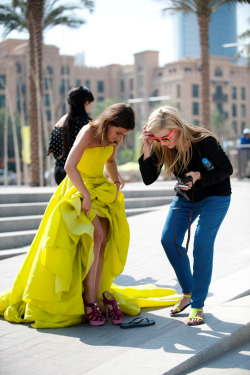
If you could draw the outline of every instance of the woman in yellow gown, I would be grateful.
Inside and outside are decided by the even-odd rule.
[[[64,327],[81,323],[85,313],[92,325],[104,325],[104,319],[98,310],[98,302],[105,291],[112,292],[120,303],[120,308],[124,313],[135,315],[139,313],[141,307],[172,305],[177,301],[178,297],[173,289],[156,288],[152,286],[134,288],[117,286],[112,283],[115,277],[121,273],[125,265],[129,243],[129,229],[125,213],[123,194],[119,190],[120,185],[115,158],[119,144],[124,136],[134,129],[134,114],[132,108],[125,104],[116,104],[107,108],[99,118],[85,126],[78,135],[65,164],[66,177],[59,186],[50,201],[30,249],[17,275],[13,287],[0,295],[0,312],[8,321],[20,323],[31,322],[34,328],[47,328]],[[112,300],[107,306],[110,313],[116,302]],[[123,316],[116,308],[117,319],[121,321]],[[103,175],[104,165],[109,176],[110,180]]]

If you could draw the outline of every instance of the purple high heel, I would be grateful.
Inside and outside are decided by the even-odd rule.
[[[99,326],[104,325],[105,318],[103,316],[99,311],[99,310],[98,306],[96,302],[92,303],[84,302],[85,307],[89,307],[93,310],[91,312],[85,315],[86,318],[91,326]]]
[[[106,291],[104,291],[102,297],[102,301],[104,305],[106,313],[106,318],[108,321],[108,317],[109,315],[112,321],[112,324],[116,325],[121,324],[124,317],[124,316],[121,311],[120,311],[118,306],[119,304],[119,302],[117,302],[112,294]]]

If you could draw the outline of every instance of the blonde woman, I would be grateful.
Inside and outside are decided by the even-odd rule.
[[[207,295],[212,273],[213,252],[216,235],[229,207],[231,195],[230,176],[233,171],[231,163],[215,137],[211,132],[203,128],[186,123],[180,116],[177,110],[168,106],[164,106],[157,109],[151,114],[142,132],[143,152],[139,160],[140,169],[143,180],[146,185],[153,183],[158,177],[164,165],[167,177],[177,176],[177,193],[172,202],[162,234],[161,242],[168,258],[175,271],[183,293],[181,298],[171,311],[171,316],[178,314],[191,304],[192,311],[188,318],[187,325],[198,325],[204,323],[203,306]],[[197,217],[198,223],[195,231],[193,252],[194,262],[192,271],[183,241],[186,232]],[[205,158],[211,166],[208,171],[203,163]]]

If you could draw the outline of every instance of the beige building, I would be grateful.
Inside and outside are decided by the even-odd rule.
[[[76,65],[73,56],[60,55],[57,47],[50,45],[44,45],[44,113],[51,128],[59,117],[67,111],[66,100],[68,90],[74,85],[84,85],[89,87],[97,101],[104,101],[107,97],[117,101],[124,99],[134,106],[137,116],[137,127],[141,129],[153,106],[168,103],[179,108],[187,121],[201,125],[201,93],[200,58],[189,58],[166,64],[163,68],[159,66],[157,51],[146,51],[134,54],[134,65],[122,65],[114,64],[98,68],[94,68]],[[218,111],[223,121],[222,138],[235,138],[240,136],[243,128],[250,126],[250,109],[249,105],[250,87],[250,72],[244,67],[231,63],[228,58],[212,56],[210,66],[211,85],[210,89],[211,101],[211,113]],[[0,109],[6,106],[7,98],[14,113],[19,114],[23,113],[27,124],[28,120],[28,46],[27,41],[10,39],[0,43]]]

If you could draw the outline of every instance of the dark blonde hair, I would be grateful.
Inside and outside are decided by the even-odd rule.
[[[165,129],[169,131],[175,129],[179,135],[177,143],[175,148],[171,149],[167,147],[162,147],[160,143],[153,141],[152,148],[156,155],[158,160],[157,166],[159,167],[164,164],[167,176],[170,177],[174,174],[183,172],[189,163],[192,155],[192,148],[188,146],[192,143],[196,143],[207,137],[211,136],[217,140],[217,139],[210,131],[205,128],[186,123],[181,117],[177,110],[168,106],[163,106],[153,111],[149,117],[146,127],[147,131],[153,134],[162,130]]]
[[[96,135],[100,141],[101,145],[104,145],[107,140],[107,135],[108,125],[111,125],[115,127],[121,127],[128,130],[133,130],[135,126],[135,121],[134,112],[131,106],[123,103],[118,103],[112,105],[105,109],[103,113],[94,121],[91,122],[90,125],[95,131]]]

